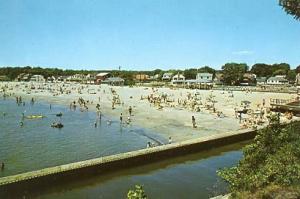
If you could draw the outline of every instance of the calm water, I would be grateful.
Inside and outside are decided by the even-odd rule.
[[[48,104],[36,102],[33,106],[28,102],[23,106],[17,106],[15,100],[6,100],[0,99],[0,162],[5,162],[6,167],[4,171],[0,173],[0,177],[62,164],[83,160],[129,151],[145,148],[148,141],[153,142],[153,139],[162,142],[167,142],[163,138],[159,137],[152,132],[146,130],[135,126],[121,125],[119,121],[115,120],[104,115],[96,128],[94,124],[96,120],[96,112],[90,112],[70,111],[69,107],[63,106],[53,105],[51,110]],[[25,115],[38,114],[44,114],[46,117],[42,119],[24,119],[24,127],[20,127],[20,123],[23,111]],[[50,127],[53,121],[60,121],[64,124],[64,128],[60,129]],[[55,115],[60,112],[64,113],[61,119]],[[107,124],[107,120],[112,120],[111,125]],[[7,113],[4,117],[3,112]]]
[[[133,126],[120,126],[120,122],[106,116],[102,117],[102,121],[96,129],[94,125],[96,114],[92,112],[69,111],[69,107],[53,105],[50,111],[49,104],[41,103],[36,103],[32,106],[27,102],[25,107],[16,105],[15,101],[0,99],[0,161],[4,161],[6,165],[4,172],[0,173],[0,177],[23,172],[97,157],[107,155],[144,148],[148,141],[158,140],[163,143],[167,141],[145,129]],[[208,198],[213,195],[226,192],[227,185],[216,175],[216,171],[220,168],[234,166],[243,155],[240,150],[244,143],[237,144],[185,156],[147,165],[106,174],[86,179],[81,179],[75,182],[63,182],[59,184],[41,185],[35,191],[17,190],[13,193],[4,193],[10,198],[19,197],[32,198],[43,198],[47,199],[54,198],[126,198],[127,191],[136,184],[143,184],[148,198]],[[24,120],[24,126],[20,127],[22,112],[26,115],[35,114],[43,114],[47,118],[32,120]],[[61,120],[65,126],[61,129],[50,128],[50,124],[60,119],[54,115],[60,112],[64,113]],[[110,119],[114,121],[110,126],[105,122]],[[7,113],[4,117],[3,112]]]
[[[27,192],[22,190],[23,194],[18,194],[16,198],[26,197],[24,198],[57,199],[67,199],[95,198],[112,199],[125,198],[129,189],[134,187],[135,184],[142,184],[148,197],[154,199],[177,199],[195,198],[199,199],[206,198],[223,193],[227,193],[227,186],[216,174],[216,170],[223,167],[229,167],[235,165],[243,154],[238,150],[243,146],[243,142],[239,144],[223,147],[186,156],[163,161],[147,165],[106,174],[87,178],[81,178],[72,182],[63,182],[53,185],[42,185],[34,187],[34,191]],[[8,193],[9,198],[16,196],[12,193]]]

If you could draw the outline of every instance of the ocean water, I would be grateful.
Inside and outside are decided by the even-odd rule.
[[[98,120],[95,112],[82,112],[78,110],[70,110],[68,106],[52,105],[50,110],[50,104],[42,102],[35,102],[32,106],[28,100],[24,105],[18,106],[15,100],[2,98],[0,101],[0,162],[5,162],[5,167],[4,171],[0,172],[0,177],[6,176],[63,164],[104,156],[145,148],[148,141],[162,143],[168,142],[154,133],[140,127],[129,125],[121,124],[117,118],[112,118],[103,114],[100,121]],[[43,115],[46,117],[41,119],[26,119],[22,120],[22,113],[26,116],[31,115]],[[51,123],[60,121],[63,123],[64,127],[60,129],[51,127]],[[64,115],[60,118],[55,115],[60,112]],[[107,124],[108,119],[112,121],[111,124]],[[23,127],[19,124],[23,121]],[[97,121],[97,129],[94,124]]]

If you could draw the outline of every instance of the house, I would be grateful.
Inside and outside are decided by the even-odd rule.
[[[124,85],[125,80],[119,77],[111,77],[106,79],[100,82],[103,84],[107,84],[115,86],[119,86]]]
[[[22,73],[18,75],[16,79],[16,81],[29,81],[30,80],[30,76],[32,75],[29,74]]]
[[[68,78],[67,76],[60,76],[58,77],[57,77],[56,81],[59,82],[66,82]]]
[[[44,77],[45,76],[39,75],[33,75],[30,79],[31,82],[45,82],[46,81]]]
[[[250,85],[255,85],[256,77],[256,75],[252,73],[246,73],[242,75],[244,76],[243,77],[242,80],[240,84],[243,85],[249,86]]]
[[[149,79],[150,80],[154,81],[159,79],[160,75],[158,74],[153,75],[155,76],[150,76]]]
[[[69,76],[67,79],[67,81],[70,81],[81,82],[85,80],[85,75],[83,74],[74,74],[76,75]]]
[[[184,84],[185,82],[185,77],[181,74],[176,74],[178,75],[174,75],[172,78],[172,84]]]
[[[0,77],[0,81],[9,81],[9,78],[5,75],[1,75]]]
[[[104,80],[107,78],[109,78],[111,75],[110,74],[105,72],[100,72],[102,73],[98,73],[96,76],[96,83],[99,84]]]
[[[145,81],[150,79],[149,75],[145,74],[136,74],[134,77],[135,80],[140,81]]]
[[[213,81],[213,74],[209,73],[198,73],[196,77],[197,82],[200,83],[212,83]]]
[[[256,79],[257,85],[265,85],[267,82],[267,78],[265,77],[257,77]]]
[[[285,80],[285,76],[274,76],[276,77],[271,77],[267,79],[267,84],[272,85],[285,85],[289,84],[289,82],[286,78]]]
[[[47,77],[47,82],[51,83],[56,82],[56,78],[53,76],[49,76],[51,77]]]
[[[164,73],[162,77],[162,80],[165,81],[170,81],[172,77],[173,74],[171,73]]]
[[[90,84],[95,84],[96,82],[96,75],[94,74],[89,74],[85,76],[85,83]]]
[[[296,85],[300,85],[300,74],[299,72],[296,76],[296,80],[295,83]]]
[[[198,73],[196,77],[196,79],[186,80],[187,85],[191,86],[192,85],[212,85],[213,79],[213,74],[207,73]]]

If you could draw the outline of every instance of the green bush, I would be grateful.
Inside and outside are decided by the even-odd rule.
[[[244,157],[240,161],[236,167],[226,168],[216,173],[229,183],[231,192],[234,194],[240,192],[250,192],[252,193],[265,188],[271,185],[282,187],[288,187],[300,185],[300,122],[296,122],[283,126],[279,124],[278,119],[274,118],[271,118],[271,124],[267,128],[260,130],[255,138],[253,143],[243,148]]]
[[[133,190],[129,190],[128,195],[127,193],[127,198],[130,199],[147,199],[147,197],[144,191],[142,186],[140,185],[135,185],[135,189]]]

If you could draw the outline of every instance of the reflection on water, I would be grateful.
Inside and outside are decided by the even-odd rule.
[[[35,103],[33,106],[28,103],[23,106],[17,106],[14,100],[4,100],[0,99],[0,162],[5,162],[6,167],[4,171],[0,173],[0,177],[62,164],[83,160],[129,151],[145,148],[147,143],[157,139],[159,142],[166,143],[164,139],[144,129],[129,125],[120,125],[120,122],[104,115],[96,128],[94,124],[97,119],[95,112],[82,112],[69,110],[69,107],[64,106],[52,105],[50,110],[49,104]],[[25,119],[23,127],[19,124],[22,120],[22,113],[26,115],[43,115],[47,117],[41,119]],[[63,123],[64,127],[60,129],[49,127],[54,122],[60,121]],[[61,112],[64,114],[61,118],[55,115]],[[107,120],[112,120],[112,124],[107,124]]]
[[[55,198],[61,199],[68,198],[125,198],[129,188],[133,188],[135,184],[140,184],[144,185],[145,190],[149,198],[203,198],[208,198],[214,195],[222,193],[227,193],[227,185],[216,175],[216,171],[220,168],[234,166],[242,156],[240,149],[246,142],[200,152],[193,154],[166,160],[133,168],[125,169],[90,177],[84,178],[78,177],[78,180],[61,182],[54,184],[40,184],[31,190],[14,190],[14,193],[7,193],[11,198],[15,197],[20,198],[24,196],[27,198],[42,198],[46,199]]]

